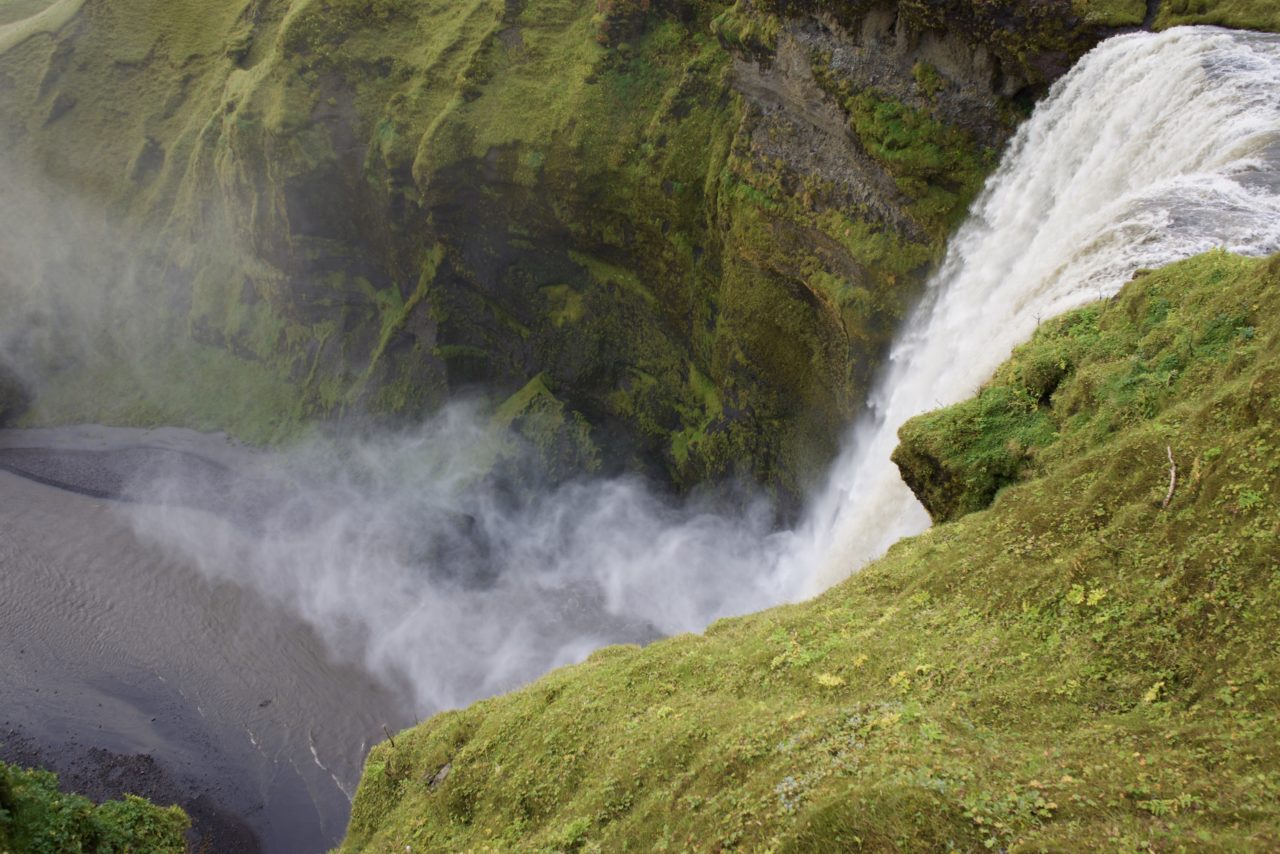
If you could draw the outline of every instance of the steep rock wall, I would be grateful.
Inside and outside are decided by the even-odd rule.
[[[108,291],[110,311],[138,329],[75,360],[81,340],[46,340],[34,420],[172,421],[222,427],[256,439],[278,437],[315,418],[415,419],[471,388],[503,401],[507,421],[540,443],[550,468],[641,469],[682,486],[736,474],[774,483],[787,495],[829,457],[892,332],[1013,127],[1045,85],[1106,30],[1083,21],[1066,1],[1034,4],[794,3],[464,2],[293,0],[176,1],[161,13],[142,3],[89,0],[67,24],[14,42],[0,57],[0,135],[23,176],[68,193],[77,211],[108,212],[112,227],[70,241],[94,254],[89,287]],[[5,262],[14,293],[54,276],[46,266]],[[65,215],[42,234],[93,218]]]

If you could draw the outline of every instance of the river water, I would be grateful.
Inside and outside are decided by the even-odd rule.
[[[131,504],[83,495],[0,470],[0,757],[34,757],[99,792],[139,785],[137,755],[149,756],[154,794],[163,801],[179,800],[193,813],[213,851],[323,851],[340,841],[367,747],[412,721],[408,699],[354,666],[334,663],[320,637],[303,621],[242,587],[211,581],[178,555],[135,534]],[[140,466],[174,456],[174,435],[99,430],[0,432],[0,463],[82,491],[119,494]],[[192,442],[216,456],[217,441],[192,435]]]

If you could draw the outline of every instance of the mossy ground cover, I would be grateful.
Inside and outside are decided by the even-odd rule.
[[[1117,27],[1136,26],[1144,22],[1147,12],[1147,0],[1073,0],[1073,7],[1083,20],[1089,23]]]
[[[160,808],[141,798],[132,796],[95,805],[81,796],[60,792],[56,775],[43,771],[23,769],[0,762],[0,854],[180,854],[186,850],[184,834],[189,824],[187,815],[178,807]]]
[[[1213,253],[1137,278],[1117,298],[1054,321],[1013,358],[990,388],[1015,386],[1035,393],[1006,400],[1015,412],[1042,411],[1056,435],[1036,431],[1035,466],[982,509],[899,544],[883,559],[814,601],[715,624],[703,635],[671,638],[644,649],[612,647],[513,694],[442,715],[372,750],[343,851],[964,850],[1268,851],[1280,847],[1280,607],[1280,457],[1276,453],[1280,405],[1280,259],[1249,260]],[[982,449],[986,436],[944,429],[951,443]],[[1171,451],[1178,473],[1168,506]]]
[[[1209,24],[1244,29],[1250,29],[1273,32],[1280,31],[1280,7],[1272,0],[1165,0],[1161,3],[1155,26],[1161,29],[1182,25]]]

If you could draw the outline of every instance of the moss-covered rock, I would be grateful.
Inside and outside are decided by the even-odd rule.
[[[1053,424],[1034,399],[1016,388],[989,387],[976,399],[941,412],[914,419],[899,431],[900,444],[892,456],[904,479],[936,522],[950,521],[988,506],[1000,488],[1019,479],[1034,447],[1053,438]]]
[[[1003,411],[997,398],[980,405],[1016,426],[1038,414],[1057,429],[1037,436],[1032,464],[990,507],[897,545],[879,562],[813,601],[714,624],[705,635],[603,650],[520,691],[441,715],[373,749],[357,794],[344,851],[463,850],[1051,850],[1274,850],[1280,843],[1280,749],[1273,735],[1280,723],[1280,493],[1280,457],[1275,453],[1280,401],[1280,258],[1250,260],[1213,253],[1137,278],[1118,297],[1046,325],[984,392],[1015,388],[1023,401]],[[967,438],[954,414],[938,424],[944,447]],[[1177,465],[1170,499],[1170,452]]]
[[[1212,254],[1153,276],[1145,272],[1118,297],[1112,311],[1094,305],[1045,324],[1027,344],[1021,346],[973,400],[912,419],[899,431],[901,442],[893,456],[905,480],[938,523],[987,507],[1002,487],[1040,472],[1046,463],[1083,450],[1082,436],[1095,438],[1149,417],[1205,380],[1203,374],[1219,355],[1238,341],[1251,341],[1257,330],[1257,306],[1247,306],[1231,291],[1216,294],[1194,287],[1200,282],[1215,283],[1228,275],[1234,260]],[[1258,282],[1266,282],[1266,272],[1259,272]]]
[[[742,473],[789,493],[830,457],[898,321],[1030,100],[1106,30],[1075,18],[1068,3],[957,4],[943,15],[930,4],[888,3],[553,2],[408,3],[401,0],[180,0],[160,12],[139,0],[90,3],[0,53],[0,132],[7,151],[54,184],[75,187],[79,212],[41,230],[43,235],[111,210],[112,231],[68,239],[92,250],[117,338],[87,347],[78,327],[48,345],[49,372],[29,421],[165,422],[224,428],[258,440],[286,437],[309,420],[345,417],[415,419],[463,389],[481,388],[499,402],[541,377],[548,392],[605,446],[604,467],[640,469],[681,486]],[[56,275],[15,276],[7,292],[38,296],[56,288]]]
[[[1164,0],[1159,3],[1155,23],[1161,29],[1179,25],[1207,24],[1274,32],[1280,31],[1280,8],[1271,0]]]

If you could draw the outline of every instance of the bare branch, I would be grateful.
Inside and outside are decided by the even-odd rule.
[[[1170,480],[1168,491],[1161,508],[1162,510],[1166,510],[1170,504],[1174,495],[1177,481],[1177,469],[1172,452],[1171,446],[1167,446],[1167,452],[1170,468],[1169,472]]]

